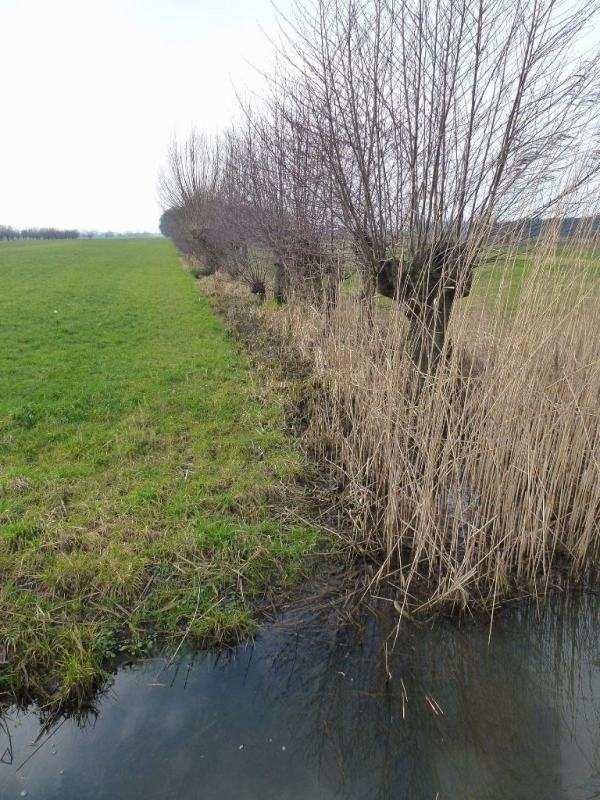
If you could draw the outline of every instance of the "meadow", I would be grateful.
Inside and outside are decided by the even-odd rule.
[[[224,331],[168,240],[121,240],[0,243],[0,694],[35,696],[51,702],[78,698],[102,679],[106,666],[116,659],[145,654],[156,647],[233,641],[255,630],[257,600],[268,592],[281,592],[297,580],[315,543],[314,530],[286,522],[281,510],[282,487],[290,485],[303,466],[303,455],[284,430],[282,398],[254,373]]]

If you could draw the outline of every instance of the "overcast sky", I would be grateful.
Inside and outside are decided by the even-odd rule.
[[[156,189],[157,174],[173,131],[186,132],[192,124],[215,129],[226,123],[236,106],[233,86],[255,86],[259,78],[247,62],[257,66],[268,64],[270,49],[262,29],[274,31],[274,14],[270,0],[0,0],[0,223],[19,227],[48,225],[83,229],[156,230],[160,213]],[[285,0],[278,4],[279,9],[290,4]]]

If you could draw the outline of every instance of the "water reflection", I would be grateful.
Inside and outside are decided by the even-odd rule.
[[[600,601],[589,596],[556,599],[538,619],[532,610],[518,610],[496,619],[492,635],[478,623],[455,625],[448,622],[405,630],[391,650],[392,622],[371,620],[361,627],[338,627],[319,620],[301,622],[293,615],[266,630],[253,647],[241,648],[227,656],[186,659],[165,670],[159,660],[118,672],[114,684],[88,716],[59,721],[35,746],[31,744],[39,731],[39,714],[10,712],[0,727],[0,797],[19,797],[23,790],[32,798],[186,798],[380,799],[581,800],[600,797],[599,713],[600,709]]]

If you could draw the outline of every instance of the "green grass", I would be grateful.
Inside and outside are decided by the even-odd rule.
[[[538,268],[534,266],[535,248],[531,246],[503,255],[502,250],[496,251],[490,256],[490,260],[476,268],[469,303],[482,303],[489,309],[510,320],[521,302],[530,303],[535,300],[546,313],[552,313],[552,308],[564,308],[555,304],[558,299],[568,307],[584,295],[597,292],[600,286],[600,262],[595,248],[585,248],[566,242],[559,245],[553,255],[541,255]],[[533,293],[524,298],[528,285]]]
[[[112,656],[144,653],[157,641],[205,644],[238,637],[254,630],[253,603],[267,588],[281,590],[297,580],[315,543],[314,530],[282,525],[273,510],[279,486],[293,479],[304,466],[297,448],[283,432],[281,402],[258,381],[178,262],[172,246],[165,240],[6,243],[0,246],[0,655],[8,661],[0,669],[0,691],[57,699],[76,697],[95,685]]]
[[[533,274],[534,245],[517,248],[496,249],[490,252],[488,259],[475,269],[473,284],[468,302],[486,307],[509,318],[515,311],[528,280]],[[567,241],[559,244],[554,255],[543,257],[543,272],[539,276],[543,282],[543,292],[557,296],[556,286],[562,286],[572,300],[580,293],[600,290],[600,259],[597,247],[582,247]],[[362,289],[358,271],[350,269],[348,277],[342,282],[342,293],[348,295],[358,295]],[[377,294],[377,307],[384,311],[392,307],[393,301]]]

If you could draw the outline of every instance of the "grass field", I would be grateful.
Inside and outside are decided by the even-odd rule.
[[[488,309],[510,318],[515,310],[529,279],[534,279],[542,295],[547,295],[546,287],[554,294],[557,286],[562,286],[571,298],[591,291],[597,292],[600,287],[600,257],[598,245],[595,241],[582,243],[559,243],[551,256],[544,256],[541,274],[535,270],[534,245],[497,247],[490,250],[487,256],[475,270],[473,284],[467,304],[478,307],[484,306]],[[359,295],[361,291],[360,277],[356,269],[352,269],[342,285],[342,293],[346,295]],[[391,309],[394,301],[378,294],[377,307],[383,310]]]
[[[498,249],[491,253],[487,262],[476,269],[471,298],[475,303],[483,302],[489,307],[501,312],[505,312],[510,316],[515,309],[529,279],[533,280],[541,297],[558,294],[562,291],[574,300],[576,296],[593,291],[597,291],[600,274],[598,248],[589,244],[582,246],[567,243],[560,244],[552,254],[543,256],[537,269],[533,245],[520,248]]]
[[[281,404],[256,378],[226,336],[167,240],[0,243],[0,692],[28,692],[48,700],[75,697],[95,684],[108,660],[121,654],[144,654],[156,641],[202,643],[236,637],[253,630],[252,601],[267,589],[280,589],[295,580],[315,542],[315,533],[302,527],[283,527],[272,508],[279,487],[303,467],[297,449],[283,432]]]

